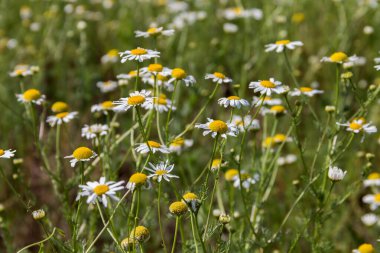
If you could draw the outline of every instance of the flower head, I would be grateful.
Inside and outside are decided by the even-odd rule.
[[[66,112],[69,110],[69,107],[67,103],[60,101],[58,101],[52,104],[54,105],[51,106],[51,110],[53,113],[57,113]]]
[[[134,191],[136,187],[138,187],[146,185],[148,181],[147,182],[148,178],[147,175],[143,173],[134,173],[130,178],[127,184],[126,188],[132,191]]]
[[[163,178],[164,180],[168,181],[169,183],[171,178],[179,178],[178,176],[171,174],[171,172],[174,168],[174,164],[170,165],[169,166],[169,161],[165,161],[167,162],[160,162],[160,163],[155,165],[149,162],[150,168],[144,168],[148,171],[153,173],[149,175],[148,178],[156,178],[158,182],[161,182]]]
[[[368,204],[370,205],[370,209],[373,210],[377,209],[380,205],[380,193],[375,193],[377,194],[368,194],[364,196],[363,197],[362,199],[363,203]]]
[[[147,98],[150,98],[151,91],[142,90],[140,91],[136,91],[132,93],[129,94],[129,97],[124,98],[120,98],[118,101],[114,101],[113,104],[116,105],[115,110],[122,111],[122,110],[126,111],[133,107],[145,105],[153,102],[152,101],[152,100]]]
[[[248,101],[237,96],[228,96],[230,97],[226,97],[218,99],[218,104],[225,107],[225,108],[230,107],[236,108],[240,108],[245,106],[245,107],[249,106],[249,102]]]
[[[192,76],[187,74],[186,71],[181,68],[173,68],[170,73],[171,77],[168,82],[171,83],[176,81],[180,81],[184,82],[187,87],[192,85],[195,84],[196,81],[194,77]]]
[[[347,172],[348,171],[343,171],[343,170],[335,166],[330,166],[328,172],[328,176],[330,180],[335,181],[342,181],[345,176]]]
[[[323,57],[321,60],[321,62],[328,62],[341,64],[347,61],[348,59],[348,57],[346,53],[342,52],[336,52],[334,53],[328,57]]]
[[[39,90],[35,89],[28,89],[22,94],[17,94],[16,96],[19,102],[24,103],[35,103],[33,104],[41,105],[45,100],[45,95],[41,94],[41,93]]]
[[[189,206],[191,211],[196,213],[198,210],[201,204],[201,202],[199,198],[196,194],[191,192],[186,192],[182,197],[183,201]]]
[[[252,185],[258,182],[259,177],[256,173],[252,178],[247,172],[243,171],[242,170],[239,177],[239,174],[238,174],[233,177],[233,186],[240,189],[241,186],[246,189],[248,190],[250,187]]]
[[[9,159],[13,157],[14,157],[14,152],[15,154],[16,150],[10,150],[12,149],[5,150],[0,148],[0,158]]]
[[[145,143],[141,143],[136,147],[136,151],[142,154],[153,152],[151,153],[160,152],[166,154],[170,153],[170,152],[169,148],[162,144],[159,144],[161,143],[154,141],[150,140]]]
[[[12,77],[23,77],[30,76],[37,72],[39,68],[36,66],[32,66],[21,64],[17,65],[16,65],[13,71],[8,74]]]
[[[188,211],[188,207],[184,202],[180,201],[177,201],[170,204],[169,209],[170,213],[171,213],[177,216],[181,216],[187,212]]]
[[[137,226],[137,227],[133,229],[130,233],[130,238],[136,239],[140,243],[145,241],[149,239],[150,235],[150,233],[148,229],[146,227],[142,226]]]
[[[56,125],[60,125],[63,123],[67,123],[69,122],[77,116],[78,112],[60,112],[62,113],[58,113],[52,116],[48,116],[46,122],[50,124],[51,127],[53,127]]]
[[[96,85],[100,90],[102,93],[106,93],[114,91],[118,86],[118,82],[110,80],[104,82],[102,81],[97,82]]]
[[[148,110],[153,109],[154,109],[160,113],[165,111],[166,112],[170,110],[168,109],[175,110],[176,110],[176,107],[172,105],[172,101],[171,100],[167,98],[165,94],[161,94],[157,97],[152,98],[148,98],[152,101],[149,103],[144,103],[142,106],[143,108]]]
[[[86,125],[83,127],[81,132],[82,132],[81,136],[86,138],[87,139],[94,139],[100,137],[98,136],[102,136],[107,135],[109,129],[107,125],[98,124],[95,124],[91,125]]]
[[[148,49],[146,49],[138,47],[134,49],[119,53],[122,58],[121,61],[121,63],[125,63],[127,61],[135,61],[142,62],[153,58],[157,58],[160,56],[160,52]]]
[[[32,216],[34,220],[39,220],[44,218],[46,214],[44,210],[42,209],[37,209],[39,210],[35,210],[32,212]]]
[[[223,138],[227,138],[227,135],[236,137],[238,133],[238,129],[232,124],[231,123],[227,123],[221,120],[215,120],[208,118],[208,122],[204,124],[196,124],[195,127],[198,128],[206,130],[203,133],[204,136],[210,133],[213,138],[214,138],[218,135],[219,135]]]
[[[260,125],[259,120],[255,119],[252,120],[252,116],[248,115],[244,116],[244,118],[240,117],[242,116],[234,115],[231,121],[232,124],[236,126],[239,130],[241,132],[247,131],[256,130],[260,129]]]
[[[117,49],[112,49],[110,50],[106,53],[106,54],[102,56],[101,61],[102,64],[112,63],[116,63],[119,58],[119,53]]]
[[[272,92],[279,94],[283,93],[285,90],[283,87],[281,82],[279,81],[277,81],[273,78],[268,79],[270,80],[260,80],[255,82],[251,82],[249,85],[250,90],[251,89],[254,89],[254,92],[258,92],[264,95],[269,96],[273,93]]]
[[[373,253],[375,252],[375,248],[371,245],[373,244],[363,243],[365,244],[362,244],[356,249],[351,252],[355,253]]]
[[[325,92],[324,91],[311,88],[312,87],[299,87],[301,88],[296,88],[288,94],[290,94],[290,96],[296,96],[305,95],[309,97],[311,97],[317,94],[321,94]]]
[[[104,114],[108,114],[109,111],[119,112],[120,110],[124,108],[115,109],[115,104],[111,101],[103,101],[102,103],[96,104],[91,107],[91,112],[95,113],[96,112],[102,112]]]
[[[337,123],[337,125],[344,126],[348,127],[345,129],[350,132],[352,132],[356,134],[361,132],[370,134],[378,132],[376,127],[370,123],[366,123],[365,119],[363,118],[356,118],[351,121],[346,123]]]
[[[226,181],[233,181],[235,179],[235,175],[236,177],[239,173],[237,169],[231,168],[232,169],[228,169],[225,173],[224,176]]]
[[[178,155],[184,149],[192,146],[193,144],[193,140],[189,139],[185,139],[180,137],[175,139],[169,144],[169,150],[172,152],[176,152]]]
[[[146,38],[151,37],[162,35],[167,36],[171,36],[174,34],[174,30],[173,29],[165,30],[164,31],[163,27],[152,27],[144,31],[135,31],[136,38],[137,37],[142,37]]]
[[[265,45],[265,52],[269,52],[274,51],[277,53],[281,53],[282,52],[286,49],[290,50],[294,50],[296,47],[300,47],[304,45],[303,44],[301,41],[280,40],[273,43],[272,43]]]
[[[212,79],[212,82],[219,84],[226,83],[232,83],[232,79],[228,77],[226,77],[223,73],[219,72],[215,72],[211,74],[206,74],[205,79]]]
[[[73,158],[70,160],[71,166],[72,167],[74,167],[75,166],[77,162],[82,162],[89,161],[97,156],[97,154],[93,151],[90,149],[86,147],[78,147],[78,148],[74,150],[74,152],[69,156],[64,157],[67,158]]]
[[[380,186],[380,173],[376,172],[373,172],[368,175],[367,179],[365,179],[363,183],[364,187],[375,186]]]

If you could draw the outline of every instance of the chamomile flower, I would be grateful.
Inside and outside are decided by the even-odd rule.
[[[267,137],[263,142],[262,144],[264,148],[272,148],[283,143],[287,142],[291,142],[292,140],[292,138],[285,136],[287,135],[281,134],[275,134],[277,135]]]
[[[161,94],[157,97],[151,98],[150,97],[151,101],[150,103],[144,103],[142,106],[143,108],[148,110],[153,109],[161,113],[162,112],[167,112],[171,108],[173,111],[176,110],[176,107],[172,105],[172,101],[171,100],[167,98],[165,94]]]
[[[192,85],[195,84],[196,81],[194,77],[190,75],[187,74],[184,69],[178,68],[173,68],[170,73],[171,77],[168,82],[171,83],[175,82],[176,81],[180,81],[184,82],[187,87]]]
[[[212,163],[211,164],[211,168],[210,168],[212,172],[214,172],[220,169],[223,164],[222,165],[222,160],[218,158],[217,159],[213,159]]]
[[[234,181],[236,175],[237,177],[239,173],[237,169],[231,168],[227,170],[224,175],[225,180],[230,182],[233,181]]]
[[[350,68],[357,66],[362,66],[366,64],[366,58],[364,57],[362,57],[355,55],[348,57],[348,59],[347,61],[343,63],[343,68],[347,69]]]
[[[77,150],[76,148],[72,154],[72,155],[64,157],[64,158],[71,159],[70,161],[71,167],[75,167],[76,163],[79,162],[84,162],[89,161],[97,156],[97,154],[93,151],[90,149],[86,147],[78,147]]]
[[[24,77],[33,75],[34,73],[29,65],[19,64],[21,65],[16,65],[13,71],[8,74],[12,77]]]
[[[328,172],[328,176],[330,180],[335,181],[339,181],[343,180],[347,172],[348,171],[343,171],[343,170],[335,166],[330,166]]]
[[[132,70],[125,74],[120,74],[115,77],[119,80],[118,81],[119,86],[127,85],[131,79],[135,79],[137,76],[137,70]],[[142,77],[143,74],[140,71],[139,73],[139,77]]]
[[[311,88],[312,87],[299,87],[301,88],[296,88],[288,94],[291,96],[296,96],[305,95],[309,97],[312,97],[317,94],[321,94],[325,92],[324,91]]]
[[[53,103],[51,107],[51,111],[54,113],[56,113],[67,112],[69,109],[69,107],[67,103],[60,101],[56,101],[58,102]]]
[[[256,130],[260,129],[260,125],[259,120],[255,119],[252,120],[252,116],[248,115],[244,116],[244,118],[240,117],[242,116],[234,115],[231,121],[232,124],[236,126],[239,130],[241,132],[247,131]]]
[[[101,63],[103,64],[112,63],[116,63],[118,61],[119,57],[119,53],[117,49],[113,49],[109,50],[106,54],[101,57]]]
[[[96,86],[99,88],[102,93],[106,93],[114,91],[118,86],[118,82],[109,80],[109,81],[102,82],[102,81],[97,82]]]
[[[213,138],[214,138],[218,135],[219,135],[223,138],[227,138],[227,135],[235,137],[238,133],[238,129],[232,124],[231,123],[227,123],[221,120],[215,120],[208,118],[208,122],[204,124],[196,124],[195,127],[198,128],[206,130],[203,133],[204,136],[210,133]]]
[[[171,141],[171,142],[169,145],[169,150],[172,152],[176,152],[174,153],[180,154],[184,149],[192,146],[194,142],[194,141],[190,139],[185,139],[180,137]]]
[[[228,77],[226,77],[223,73],[219,72],[215,72],[211,74],[206,74],[205,79],[212,79],[212,82],[219,84],[226,83],[232,83],[232,79]]]
[[[287,111],[285,107],[282,105],[274,105],[269,108],[265,108],[265,107],[262,108],[260,113],[263,115],[270,114],[272,114],[276,116],[280,116],[284,115]]]
[[[174,30],[173,29],[165,30],[164,31],[163,27],[152,27],[145,31],[135,31],[135,36],[138,37],[145,37],[143,38],[153,37],[161,35],[167,36],[171,36],[174,34]]]
[[[229,107],[238,108],[240,109],[242,106],[245,107],[249,106],[249,102],[248,101],[237,96],[228,96],[230,97],[226,97],[218,99],[218,104],[225,107],[225,108]]]
[[[140,71],[142,75],[144,75],[149,74],[154,76],[162,73],[169,74],[171,71],[172,70],[158,63],[154,63],[152,64],[151,64],[147,67],[141,68]]]
[[[277,161],[277,163],[280,167],[281,166],[292,164],[297,161],[297,156],[293,154],[287,154],[289,155],[279,157]]]
[[[111,111],[118,112],[118,111],[115,107],[114,103],[111,101],[103,101],[102,103],[96,104],[91,107],[91,112],[93,113],[98,112],[102,112],[103,114],[107,114]]]
[[[323,57],[321,60],[321,62],[328,62],[341,64],[347,61],[349,57],[348,57],[346,53],[342,52],[336,52],[334,53],[328,57]]]
[[[171,214],[178,216],[184,215],[188,210],[188,206],[183,202],[181,201],[177,201],[172,203],[171,203],[169,207],[169,210]]]
[[[371,245],[373,244],[364,243],[362,244],[358,247],[359,248],[353,250],[352,253],[375,253],[375,248]]]
[[[63,123],[67,123],[69,122],[77,116],[78,112],[62,112],[51,116],[48,116],[46,122],[50,124],[51,127],[53,127],[56,125],[60,125]]]
[[[374,68],[378,71],[380,71],[380,65],[375,65]]]
[[[150,232],[149,231],[146,227],[142,226],[138,226],[132,230],[129,237],[136,240],[140,243],[141,243],[148,240],[150,236]]]
[[[98,124],[94,124],[92,125],[86,125],[82,128],[81,132],[81,136],[86,138],[87,139],[94,139],[100,137],[98,136],[102,136],[107,135],[109,129],[107,125]]]
[[[126,186],[126,188],[132,191],[133,191],[138,187],[142,186],[146,186],[150,183],[148,183],[148,178],[146,174],[137,172],[138,173],[134,173],[130,178]]]
[[[149,59],[156,58],[160,57],[160,52],[148,49],[146,49],[138,47],[138,48],[130,50],[127,50],[124,52],[119,53],[122,58],[121,61],[121,63],[125,63],[127,61],[135,61],[142,62]]]
[[[140,91],[136,91],[129,94],[129,97],[123,98],[121,98],[117,101],[112,102],[116,105],[115,110],[126,111],[133,107],[140,106],[147,103],[152,103],[152,99],[148,99],[150,96],[151,92],[146,90],[142,90]]]
[[[368,214],[364,214],[361,218],[362,223],[367,226],[372,226],[378,223],[379,219],[379,218],[376,214],[372,213],[366,213]]]
[[[16,150],[7,149],[9,150],[0,149],[0,158],[9,159],[13,157],[14,157],[14,152],[15,154]]]
[[[256,20],[261,20],[263,17],[263,11],[259,9],[255,8],[249,9],[245,9],[238,7],[231,7],[233,8],[228,8],[224,10],[223,15],[227,20],[234,20],[238,18],[252,18]]]
[[[280,105],[282,104],[282,100],[277,98],[272,98],[268,96],[262,97],[262,98],[254,96],[252,101],[252,105],[255,105],[255,107],[259,107],[261,104],[264,105],[272,106],[276,105]]]
[[[186,192],[182,197],[182,201],[187,204],[192,212],[196,213],[198,211],[201,204],[201,202],[199,198],[195,193],[191,192]]]
[[[35,89],[28,89],[22,94],[17,94],[16,96],[18,101],[22,103],[33,103],[39,105],[41,105],[45,100],[45,95],[41,94],[41,93],[39,90]]]
[[[269,52],[274,51],[277,53],[281,53],[282,52],[286,49],[290,50],[294,50],[296,47],[300,47],[304,45],[303,44],[301,41],[280,40],[270,44],[265,45],[265,52]]]
[[[170,152],[169,148],[155,141],[150,140],[145,143],[143,143],[139,144],[137,148],[135,148],[136,151],[142,154],[145,154],[150,152],[154,153],[159,152],[166,154],[170,153]]]
[[[369,204],[370,205],[370,209],[373,210],[377,209],[380,205],[380,193],[375,193],[377,194],[369,194],[365,195],[362,199],[363,203]]]
[[[249,85],[249,88],[254,90],[254,92],[258,92],[267,96],[269,96],[273,93],[272,92],[279,94],[283,93],[286,90],[282,87],[282,83],[279,81],[277,81],[273,78],[268,79],[270,80],[261,80],[253,82],[252,81]]]
[[[153,173],[149,175],[148,178],[152,178],[157,179],[158,182],[161,182],[163,178],[164,180],[168,181],[169,183],[171,178],[179,178],[178,176],[171,174],[171,172],[174,168],[174,164],[170,165],[169,166],[169,161],[165,161],[167,162],[160,162],[160,163],[155,165],[149,162],[150,168],[144,168],[148,171]]]
[[[250,186],[258,182],[259,177],[258,174],[256,174],[252,177],[246,172],[245,171],[241,171],[240,176],[240,178],[238,174],[234,176],[233,181],[233,186],[240,189],[240,185],[247,190],[251,187]]]
[[[376,133],[377,131],[377,130],[376,126],[375,126],[370,123],[366,123],[365,119],[361,118],[356,118],[358,119],[353,119],[352,121],[345,123],[337,123],[337,125],[344,126],[348,127],[345,129],[350,132],[356,133],[356,134],[361,132],[369,134]]]
[[[368,175],[367,179],[365,179],[363,183],[364,187],[380,186],[380,173],[376,172],[373,172]]]
[[[106,208],[108,203],[107,196],[115,201],[119,201],[119,199],[116,195],[116,192],[125,189],[124,182],[124,181],[115,182],[113,181],[108,181],[107,183],[105,177],[100,177],[99,181],[87,182],[86,185],[78,185],[81,190],[78,194],[77,200],[82,197],[87,197],[87,204],[91,204],[89,203],[95,204],[97,200],[102,203]]]

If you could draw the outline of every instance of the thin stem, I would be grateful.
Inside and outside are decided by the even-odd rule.
[[[159,228],[160,229],[161,239],[163,246],[165,252],[167,252],[166,244],[165,243],[163,231],[162,226],[160,210],[160,206],[161,190],[161,182],[159,182],[158,191],[157,208]]]
[[[171,106],[170,106],[167,118],[165,130],[165,142],[167,145],[169,138],[169,125],[173,108],[174,100],[176,94],[178,83],[180,81],[176,80],[174,84],[174,88],[171,99]]]
[[[180,218],[178,215],[176,218],[175,230],[173,242],[172,247],[171,253],[174,253],[175,251],[176,242],[177,238],[178,228],[180,222]]]

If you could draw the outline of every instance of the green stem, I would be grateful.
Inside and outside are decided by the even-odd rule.
[[[165,252],[167,252],[166,244],[165,243],[163,231],[162,226],[160,210],[160,206],[161,190],[161,182],[159,182],[158,191],[157,208],[159,228],[160,229],[161,239],[163,246]]]
[[[167,145],[169,138],[169,125],[173,108],[174,101],[177,89],[178,83],[180,81],[176,80],[174,84],[174,88],[171,99],[171,106],[170,106],[167,118],[165,130],[165,142]]]
[[[174,253],[175,251],[176,242],[177,238],[178,228],[180,222],[180,218],[178,215],[176,218],[175,230],[173,242],[172,247],[171,253]]]

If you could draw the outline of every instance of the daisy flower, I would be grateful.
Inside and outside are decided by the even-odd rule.
[[[238,176],[239,173],[237,169],[232,168],[230,169],[229,169],[225,172],[224,177],[226,181],[230,182],[234,181],[235,177]]]
[[[364,214],[361,218],[361,221],[367,226],[372,226],[378,223],[379,219],[379,218],[376,214],[372,213],[366,213],[368,214]]]
[[[137,172],[138,173],[134,173],[130,178],[126,186],[126,188],[132,191],[133,191],[138,187],[143,186],[149,184],[148,182],[148,178],[146,174]]]
[[[45,100],[45,95],[41,94],[41,93],[39,90],[35,89],[28,89],[22,94],[16,94],[17,100],[22,103],[33,103],[39,105],[41,105]]]
[[[146,99],[150,97],[151,92],[146,90],[142,90],[140,91],[136,91],[132,93],[129,94],[129,97],[125,98],[121,98],[117,101],[114,101],[113,104],[116,105],[115,110],[127,111],[128,110],[133,107],[140,106],[141,106],[146,103],[152,103],[152,99]]]
[[[228,8],[223,11],[223,16],[228,20],[233,20],[239,18],[252,18],[256,20],[261,20],[263,16],[263,11],[259,9],[255,8],[249,9],[245,9],[238,7],[231,7],[233,8]]]
[[[154,109],[160,113],[165,111],[165,112],[169,111],[170,107],[172,110],[176,110],[176,107],[172,105],[172,101],[171,100],[167,98],[165,94],[160,94],[159,97],[157,97],[151,98],[152,103],[144,103],[142,106],[143,108],[148,110],[153,109]]]
[[[135,61],[142,62],[153,58],[157,58],[160,56],[160,52],[148,49],[146,49],[138,47],[138,48],[130,50],[127,50],[124,52],[119,53],[122,58],[121,61],[121,63],[125,63],[127,61]]]
[[[296,96],[305,95],[309,97],[311,97],[317,94],[321,94],[325,92],[324,91],[311,88],[312,87],[302,87],[298,88],[300,89],[296,88],[288,94],[291,96]]]
[[[265,52],[269,52],[274,51],[277,53],[281,53],[282,52],[286,49],[290,50],[294,50],[296,47],[300,47],[304,45],[303,44],[301,41],[280,40],[273,43],[272,43],[265,45]]]
[[[282,105],[275,105],[268,108],[262,108],[260,113],[263,115],[270,114],[272,114],[276,116],[280,116],[284,115],[287,111],[285,107]]]
[[[368,175],[367,179],[365,179],[363,183],[364,187],[380,186],[380,173],[376,172],[373,172]]]
[[[282,83],[279,81],[277,81],[273,78],[268,79],[270,80],[260,80],[255,82],[251,82],[249,85],[250,90],[251,89],[254,89],[254,92],[258,92],[267,96],[269,96],[273,93],[272,92],[279,94],[283,93],[286,90],[282,87]]]
[[[175,81],[180,81],[184,82],[187,87],[192,85],[195,84],[196,81],[194,77],[190,75],[187,74],[184,69],[178,68],[173,68],[170,73],[171,77],[168,82],[171,83]]]
[[[210,168],[212,172],[214,172],[220,169],[222,165],[224,165],[222,160],[218,158],[217,159],[213,159],[212,163],[211,164],[211,168]]]
[[[160,152],[166,154],[170,153],[170,152],[169,148],[155,141],[150,140],[145,143],[143,143],[139,144],[137,148],[135,148],[136,151],[142,154],[145,154],[150,152],[151,151],[153,153]]]
[[[153,64],[151,64],[147,67],[141,68],[140,71],[142,75],[149,74],[153,75],[157,75],[161,73],[165,73],[169,74],[171,71],[172,70],[166,67],[163,67],[163,65],[156,63]]]
[[[150,237],[150,233],[148,229],[146,227],[142,226],[138,226],[131,231],[129,237],[136,240],[140,243],[141,243],[148,240]]]
[[[358,247],[359,248],[353,250],[352,252],[355,253],[373,253],[375,252],[375,248],[370,244],[366,243],[362,244]]]
[[[336,52],[334,53],[328,57],[323,57],[321,60],[321,62],[328,62],[341,64],[347,61],[348,59],[348,57],[346,53],[342,52]]]
[[[53,127],[56,125],[60,125],[63,123],[67,123],[69,122],[77,116],[78,112],[60,112],[62,113],[58,113],[52,116],[48,116],[46,122],[50,124],[51,127]]]
[[[293,154],[288,154],[288,155],[281,157],[278,158],[277,163],[280,166],[288,165],[293,163],[297,161],[297,156]]]
[[[69,109],[69,107],[67,103],[60,101],[56,101],[58,102],[53,103],[51,107],[51,111],[54,113],[56,113],[67,112]]]
[[[241,171],[240,178],[238,174],[234,176],[233,181],[233,186],[240,189],[240,185],[247,190],[251,187],[250,186],[256,183],[257,183],[259,178],[257,174],[254,175],[254,177],[252,177],[247,173],[245,171]]]
[[[380,65],[375,65],[374,68],[378,71],[380,71]]]
[[[112,63],[116,63],[118,61],[119,57],[119,53],[117,49],[113,49],[109,50],[106,54],[101,57],[101,63],[103,64]]]
[[[206,74],[205,79],[212,79],[212,82],[219,84],[226,83],[232,83],[232,79],[228,77],[226,77],[223,73],[219,72],[215,72],[212,74]]]
[[[109,111],[119,112],[117,111],[119,110],[115,109],[115,106],[112,101],[103,101],[102,103],[96,104],[91,107],[91,111],[92,113],[97,112],[102,112],[104,114],[108,114]]]
[[[258,107],[262,104],[263,105],[270,105],[268,106],[280,105],[282,104],[282,100],[277,98],[272,98],[268,96],[262,97],[262,98],[254,96],[252,101],[252,105],[256,105],[254,106]]]
[[[206,130],[203,133],[204,136],[210,133],[213,138],[214,138],[218,135],[219,135],[223,138],[227,138],[227,135],[236,137],[238,133],[238,129],[232,124],[231,123],[227,123],[221,120],[215,120],[208,118],[208,122],[204,124],[196,124],[195,127],[198,128]]]
[[[277,135],[267,137],[263,142],[262,144],[264,148],[272,148],[277,145],[281,144],[285,142],[291,142],[292,140],[292,138],[285,136],[287,135],[281,134],[275,134]]]
[[[369,194],[365,195],[362,199],[363,203],[368,204],[370,205],[370,209],[373,210],[377,209],[380,205],[380,193],[375,193],[377,194]]]
[[[328,176],[330,180],[335,181],[339,181],[343,180],[347,172],[348,171],[343,171],[343,170],[335,166],[330,166],[328,172]]]
[[[225,108],[229,107],[238,108],[240,109],[242,106],[245,107],[249,106],[249,102],[248,101],[237,96],[228,96],[230,97],[226,97],[218,99],[218,104],[225,107]]]
[[[183,202],[181,201],[177,201],[170,204],[169,209],[170,213],[174,215],[179,216],[186,214],[188,210],[188,206]]]
[[[65,158],[71,159],[70,161],[71,167],[75,167],[76,163],[78,162],[82,162],[89,161],[97,156],[97,154],[93,151],[90,149],[86,147],[78,147],[77,150],[76,148],[72,154],[72,155],[64,157]]]
[[[109,80],[109,81],[102,82],[102,81],[97,82],[96,86],[99,88],[102,93],[106,93],[114,91],[118,86],[118,82]]]
[[[81,136],[86,138],[87,139],[93,139],[98,137],[101,136],[107,135],[109,129],[107,125],[98,124],[95,124],[91,125],[86,125],[82,128],[81,132]]]
[[[78,199],[82,197],[87,197],[87,204],[91,204],[89,203],[95,204],[97,200],[102,203],[103,203],[104,207],[107,207],[107,203],[108,203],[107,197],[119,202],[119,198],[116,196],[116,192],[121,190],[125,188],[125,186],[123,186],[124,182],[124,181],[115,182],[113,181],[106,182],[106,181],[105,177],[100,177],[99,181],[87,182],[86,185],[79,185],[79,187],[82,191],[78,193],[77,201]]]
[[[29,76],[34,74],[34,72],[29,65],[19,64],[21,65],[16,65],[13,71],[8,74],[12,77],[24,77]]]
[[[187,204],[191,211],[195,213],[197,212],[201,204],[201,202],[199,198],[195,193],[191,192],[186,192],[182,197],[182,201]]]
[[[142,37],[146,38],[151,37],[162,35],[167,36],[171,36],[174,34],[174,30],[173,29],[165,30],[164,31],[163,27],[152,27],[145,31],[135,31],[135,36],[138,37]]]
[[[171,174],[171,172],[174,168],[174,164],[171,165],[170,166],[168,161],[164,162],[160,162],[160,163],[155,165],[149,162],[150,168],[144,168],[148,171],[153,173],[149,175],[148,178],[152,178],[157,179],[158,182],[161,182],[163,178],[164,180],[168,181],[169,183],[171,178],[179,178],[178,176]]]
[[[9,150],[0,149],[0,158],[9,159],[13,157],[14,157],[14,152],[15,154],[16,150],[7,149]]]
[[[172,152],[176,152],[174,153],[180,154],[184,149],[192,146],[193,144],[193,140],[189,139],[185,139],[180,137],[175,139],[169,144],[169,150]]]
[[[242,116],[234,115],[231,121],[232,124],[236,126],[239,130],[239,131],[244,132],[245,130],[249,131],[252,130],[256,130],[260,129],[260,125],[259,120],[256,119],[252,120],[252,117],[249,115],[244,116],[244,118],[240,117]]]
[[[362,66],[366,64],[366,58],[364,57],[362,57],[355,55],[348,57],[348,59],[347,61],[343,63],[343,68],[347,69],[350,68],[357,66]]]
[[[346,129],[346,130],[354,133],[358,133],[362,132],[370,134],[378,132],[376,127],[370,123],[366,123],[365,119],[363,118],[355,118],[357,119],[353,119],[351,122],[343,123],[337,123],[337,125],[344,126],[348,127]]]

